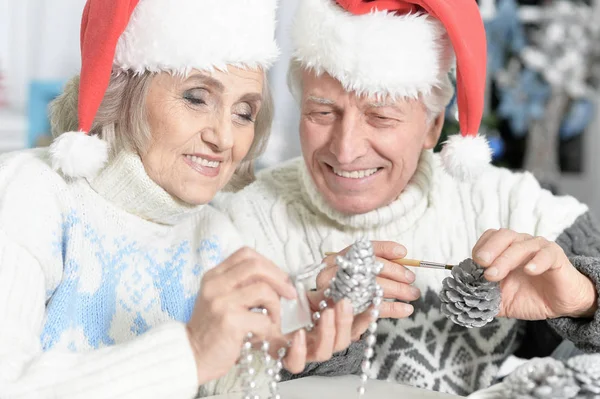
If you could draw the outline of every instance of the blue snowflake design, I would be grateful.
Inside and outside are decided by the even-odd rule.
[[[219,264],[224,258],[220,241],[215,237],[201,240],[193,251],[190,241],[155,243],[150,247],[124,236],[108,237],[84,222],[73,212],[65,217],[52,245],[54,254],[61,259],[64,266],[62,283],[54,290],[47,293],[46,321],[41,337],[41,342],[44,350],[50,350],[60,342],[65,332],[75,329],[82,331],[87,344],[93,349],[116,344],[110,330],[116,322],[123,322],[123,317],[115,321],[117,311],[126,313],[131,335],[136,336],[144,333],[162,320],[168,319],[187,322],[193,310],[197,292],[189,293],[184,286],[184,279],[196,278],[198,287],[204,271]],[[91,292],[82,289],[82,279],[89,278],[83,274],[91,272],[100,276],[98,287]],[[93,255],[84,271],[80,248],[85,248]],[[159,308],[164,313],[149,320],[143,316],[153,308]],[[75,345],[72,341],[67,348],[76,350]],[[127,300],[120,299],[124,291]]]

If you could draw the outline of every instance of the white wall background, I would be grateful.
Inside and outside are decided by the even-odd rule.
[[[0,66],[6,73],[6,84],[10,100],[16,109],[24,109],[26,105],[28,82],[32,79],[66,79],[79,71],[79,24],[85,0],[0,0]],[[288,91],[286,83],[286,73],[291,50],[289,30],[293,14],[299,0],[281,0],[279,11],[279,25],[277,35],[283,53],[281,59],[270,72],[270,81],[274,96],[276,109],[272,138],[267,151],[261,162],[261,166],[269,166],[300,154],[297,132],[298,120],[298,107]],[[600,159],[600,118],[598,118],[585,137],[586,142],[585,171],[584,175],[564,176],[561,182],[561,190],[572,195],[589,204],[595,214],[600,215]]]
[[[28,84],[31,79],[64,79],[76,73],[80,66],[79,51],[79,24],[85,0],[0,0],[0,65],[7,75],[7,90],[12,106],[18,110],[26,107]]]

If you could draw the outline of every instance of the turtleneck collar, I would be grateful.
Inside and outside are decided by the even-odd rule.
[[[139,155],[128,151],[121,151],[94,179],[89,181],[92,188],[101,196],[118,207],[145,220],[165,225],[176,225],[192,214],[198,212],[203,206],[195,206],[189,205],[173,197],[151,179],[146,172]]]
[[[310,207],[340,225],[354,229],[372,229],[385,226],[393,222],[406,228],[411,227],[426,211],[429,201],[429,194],[433,181],[435,159],[432,151],[423,151],[414,175],[398,198],[391,203],[367,213],[350,215],[341,213],[331,207],[319,193],[304,162],[300,164],[300,174],[303,197]]]

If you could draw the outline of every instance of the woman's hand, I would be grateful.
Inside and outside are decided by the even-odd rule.
[[[319,303],[325,299],[323,290],[307,293],[312,312],[319,311],[321,316],[312,331],[307,332],[303,329],[296,332],[292,340],[292,344],[284,361],[284,365],[287,370],[294,374],[300,373],[304,370],[306,362],[323,362],[328,360],[336,353],[349,347],[353,339],[352,335],[354,318],[352,306],[348,301],[342,301],[324,310],[319,310]],[[354,339],[358,339],[360,335]]]
[[[485,276],[490,281],[499,281],[501,285],[502,301],[500,316],[525,320],[541,320],[560,317],[593,317],[597,305],[597,294],[592,282],[572,265],[560,246],[541,237],[534,237],[505,229],[488,231],[483,234],[473,249],[473,260],[486,269]]]
[[[285,273],[271,262],[251,249],[245,248],[235,253],[218,266],[206,273],[203,278],[199,295],[192,315],[188,325],[188,335],[197,361],[199,382],[202,384],[225,375],[238,361],[245,337],[250,331],[258,339],[275,339],[283,343],[280,327],[280,297],[292,299],[296,298],[296,290]],[[295,354],[294,358],[297,363],[303,363],[302,356],[297,356],[298,349],[302,344],[296,336],[291,349]],[[262,307],[268,310],[268,316],[249,310],[256,307]]]

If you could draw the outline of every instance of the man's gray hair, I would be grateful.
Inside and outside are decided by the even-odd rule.
[[[111,158],[124,149],[143,154],[150,143],[151,134],[147,119],[145,103],[152,79],[155,74],[148,72],[141,74],[119,72],[112,74],[109,84],[92,126],[90,134],[99,136],[108,143]],[[256,118],[254,141],[244,161],[240,164],[228,185],[225,189],[229,191],[237,191],[254,181],[254,162],[265,150],[270,134],[274,111],[272,98],[265,73],[263,92],[263,102],[260,110]],[[50,120],[53,138],[66,132],[78,130],[78,118],[79,76],[75,76],[66,85],[63,93],[50,104]]]
[[[429,93],[421,95],[421,99],[426,109],[428,118],[428,122],[434,121],[441,113],[445,112],[446,107],[451,101],[454,94],[454,88],[449,75],[449,71],[442,71],[438,79],[439,83],[431,89]],[[303,91],[302,76],[306,68],[298,59],[292,59],[289,66],[287,77],[287,82],[290,92],[299,104],[301,104]]]

